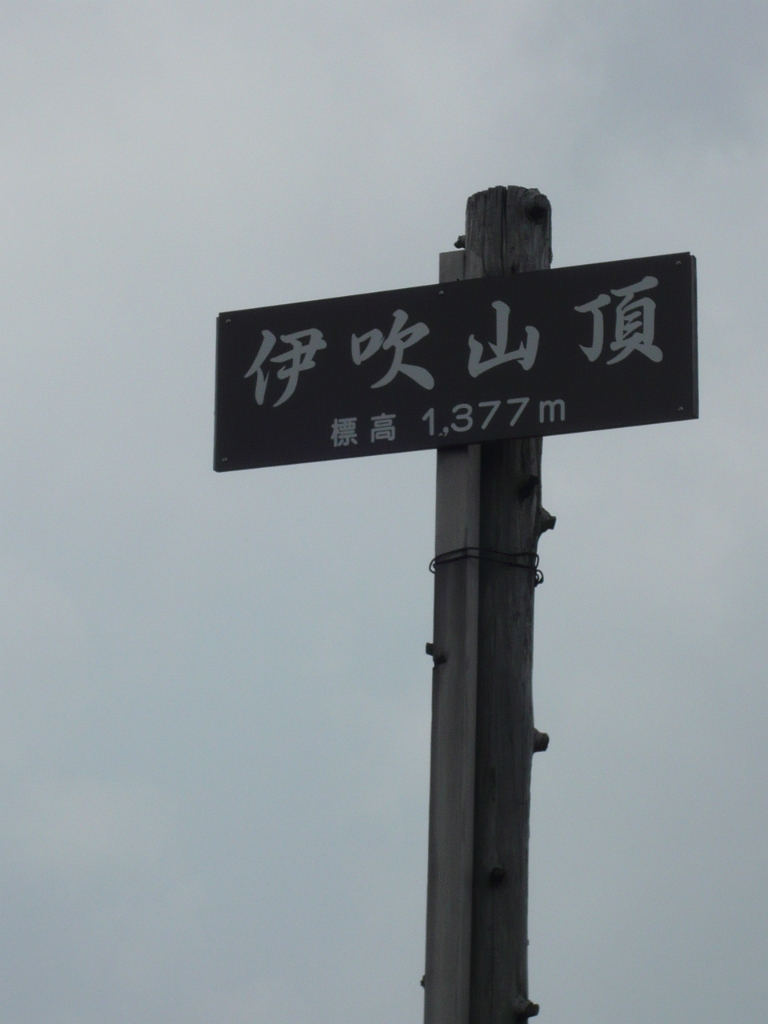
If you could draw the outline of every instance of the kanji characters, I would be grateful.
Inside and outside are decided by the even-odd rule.
[[[611,294],[621,299],[616,308],[615,337],[609,348],[617,355],[607,361],[608,366],[622,361],[635,351],[640,352],[652,361],[658,363],[663,359],[663,351],[654,343],[656,302],[648,296],[636,297],[637,293],[650,290],[658,285],[658,278],[648,275],[637,283],[621,288],[611,290]],[[610,304],[611,298],[606,294],[601,294],[592,301],[574,308],[578,312],[591,313],[593,318],[593,337],[591,346],[580,345],[581,349],[592,363],[602,354],[604,335],[604,319],[603,308]]]
[[[274,407],[280,406],[291,398],[296,389],[300,373],[315,367],[314,357],[317,352],[327,347],[321,331],[315,328],[280,336],[280,341],[289,346],[288,350],[271,358],[270,362],[283,365],[278,369],[276,375],[279,379],[288,381],[280,398],[274,403]],[[264,403],[269,376],[262,368],[269,357],[277,341],[276,337],[270,330],[263,330],[260,348],[251,366],[244,376],[248,378],[256,373],[255,400],[260,406]]]
[[[393,381],[398,373],[403,373],[422,387],[428,390],[434,389],[435,382],[431,373],[423,367],[402,362],[404,351],[417,343],[429,334],[429,327],[422,322],[405,327],[408,317],[407,312],[397,309],[393,315],[393,324],[385,340],[382,330],[375,328],[361,335],[352,334],[351,351],[353,362],[358,365],[372,357],[380,350],[394,349],[392,362],[388,371],[381,379],[370,386],[373,388],[384,387]]]
[[[474,378],[489,370],[511,361],[518,361],[524,370],[530,370],[535,361],[540,337],[537,329],[531,326],[526,327],[526,340],[520,344],[518,348],[511,352],[507,352],[510,307],[502,301],[494,301],[491,306],[496,312],[496,341],[489,344],[494,356],[482,361],[483,345],[472,334],[469,339],[469,348],[468,373]]]
[[[343,446],[347,447],[351,444],[357,445],[357,417],[347,417],[345,418],[337,418],[333,421],[331,437],[334,447],[339,447]]]
[[[382,413],[382,414],[371,417],[372,422],[371,437],[371,442],[382,441],[395,441],[396,429],[394,422],[396,415],[395,413],[391,414]]]

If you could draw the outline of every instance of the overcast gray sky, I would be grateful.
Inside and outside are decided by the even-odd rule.
[[[698,257],[701,420],[545,440],[544,502],[559,522],[539,547],[547,583],[536,592],[536,721],[553,739],[533,768],[530,983],[544,1023],[728,1020],[764,1024],[768,1002],[767,511],[768,9],[763,1],[622,3],[593,0],[407,2],[3,0],[0,4],[0,128],[2,517],[0,521],[0,1020],[5,1024],[417,1024],[422,1013],[430,695],[431,575],[435,460],[432,452],[218,475],[211,470],[215,317],[218,311],[435,282],[438,256],[462,230],[466,196],[496,184],[537,187],[553,201],[555,266],[691,250]]]

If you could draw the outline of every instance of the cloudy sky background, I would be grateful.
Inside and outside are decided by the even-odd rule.
[[[691,250],[699,259],[701,420],[545,440],[543,501],[559,522],[539,547],[547,583],[536,592],[536,724],[553,738],[533,766],[530,987],[544,1023],[726,1020],[764,1024],[768,997],[767,473],[768,9],[762,0],[728,2],[344,2],[4,0],[0,5],[1,449],[4,495],[0,533],[0,1019],[6,1024],[417,1024],[422,1012],[429,718],[434,453],[216,475],[211,471],[215,317],[218,311],[435,282],[438,256],[461,233],[467,195],[500,183],[540,188],[553,202],[555,266]]]

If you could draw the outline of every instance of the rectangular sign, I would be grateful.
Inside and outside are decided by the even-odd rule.
[[[698,415],[695,258],[685,253],[540,271],[224,313],[218,317],[214,469],[222,471],[405,451],[507,438],[556,434],[694,418]]]

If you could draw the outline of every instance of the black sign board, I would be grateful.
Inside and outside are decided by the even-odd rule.
[[[695,258],[687,253],[580,266],[224,313],[218,319],[214,469],[221,471],[404,451],[506,438],[555,434],[694,418],[698,416]]]

